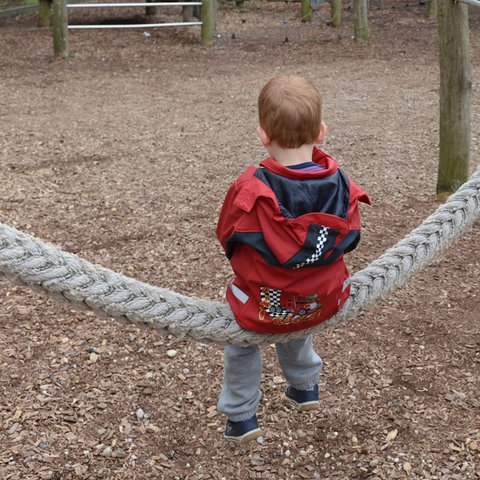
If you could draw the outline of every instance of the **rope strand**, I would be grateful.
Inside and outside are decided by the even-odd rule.
[[[417,228],[365,268],[352,276],[351,294],[341,311],[325,322],[309,329],[287,334],[264,334],[243,330],[236,322],[228,304],[187,296],[141,282],[87,261],[32,236],[0,223],[0,273],[11,280],[28,285],[35,290],[47,291],[56,298],[68,301],[74,305],[107,315],[120,321],[154,329],[161,334],[171,334],[179,338],[191,338],[198,341],[209,341],[221,344],[252,345],[286,341],[322,331],[354,317],[360,312],[405,283],[412,276],[433,260],[440,250],[448,246],[480,216],[480,169],[454,194]]]

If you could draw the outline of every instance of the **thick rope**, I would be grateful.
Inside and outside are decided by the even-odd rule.
[[[26,284],[36,290],[46,291],[63,300],[125,322],[152,328],[162,334],[171,334],[177,337],[227,344],[248,345],[287,341],[321,331],[356,316],[360,310],[372,305],[381,298],[400,286],[432,260],[440,250],[448,246],[480,216],[480,169],[454,194],[417,228],[376,260],[352,277],[351,295],[340,312],[327,321],[310,329],[288,334],[262,334],[244,330],[238,326],[227,304],[186,296],[141,282],[97,265],[93,265],[73,254],[67,253],[52,245],[0,223],[0,272],[11,280]]]

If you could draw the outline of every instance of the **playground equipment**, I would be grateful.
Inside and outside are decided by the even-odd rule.
[[[330,319],[310,329],[287,334],[263,334],[244,330],[237,324],[227,303],[216,302],[183,295],[138,281],[100,266],[91,264],[77,256],[63,251],[32,236],[18,231],[4,224],[0,224],[0,273],[12,280],[28,285],[34,289],[49,293],[59,299],[109,316],[121,321],[151,328],[162,334],[170,334],[183,338],[227,344],[247,345],[283,342],[315,333],[338,324],[357,315],[359,311],[370,306],[403,284],[432,260],[441,250],[449,245],[480,216],[480,169],[467,182],[418,227],[368,266],[352,276],[351,295],[340,312]]]
[[[463,3],[467,5],[476,7],[480,7],[480,0],[457,0],[461,3]]]
[[[185,21],[183,22],[157,23],[139,24],[111,24],[89,25],[68,25],[68,29],[94,29],[117,28],[145,28],[162,27],[185,26],[190,26],[203,25],[202,21]],[[114,8],[137,7],[143,7],[147,8],[172,6],[172,2],[154,2],[142,3],[136,2],[132,3],[128,2],[123,3],[95,3],[67,4],[67,8],[73,9],[98,8]],[[199,1],[192,1],[190,2],[174,2],[174,6],[190,7],[201,6],[203,2]]]
[[[67,0],[52,0],[53,33],[54,55],[58,58],[67,58],[69,53],[68,29],[132,28],[141,28],[168,27],[201,26],[201,40],[203,44],[207,44],[211,42],[213,38],[215,26],[216,8],[216,0],[210,0],[179,2],[135,2],[101,3],[79,3],[67,4]],[[196,7],[200,7],[201,17],[201,21],[193,21],[133,24],[69,25],[68,20],[68,9],[73,8],[114,8],[137,7],[144,7],[148,9],[155,7],[168,7],[183,7],[190,11]],[[184,15],[184,19],[193,15]]]

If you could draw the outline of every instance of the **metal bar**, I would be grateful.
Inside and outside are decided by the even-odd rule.
[[[480,1],[478,0],[457,0],[457,2],[459,2],[472,6],[476,7],[480,7]]]
[[[145,7],[156,6],[189,6],[202,5],[202,2],[198,1],[191,2],[159,2],[137,3],[121,3],[123,2],[115,3],[107,3],[85,4],[67,4],[67,8],[87,8],[120,7],[136,7],[141,6]]]
[[[131,28],[144,28],[165,27],[188,26],[198,26],[202,25],[202,22],[179,22],[175,23],[166,23],[144,24],[106,25],[68,25],[68,29],[98,29]]]

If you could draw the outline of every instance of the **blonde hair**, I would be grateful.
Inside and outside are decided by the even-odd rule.
[[[304,144],[314,143],[320,132],[322,99],[320,93],[312,83],[305,78],[294,76],[279,75],[270,79],[261,91],[258,100],[259,123],[271,141],[276,141],[282,148],[297,148]]]

